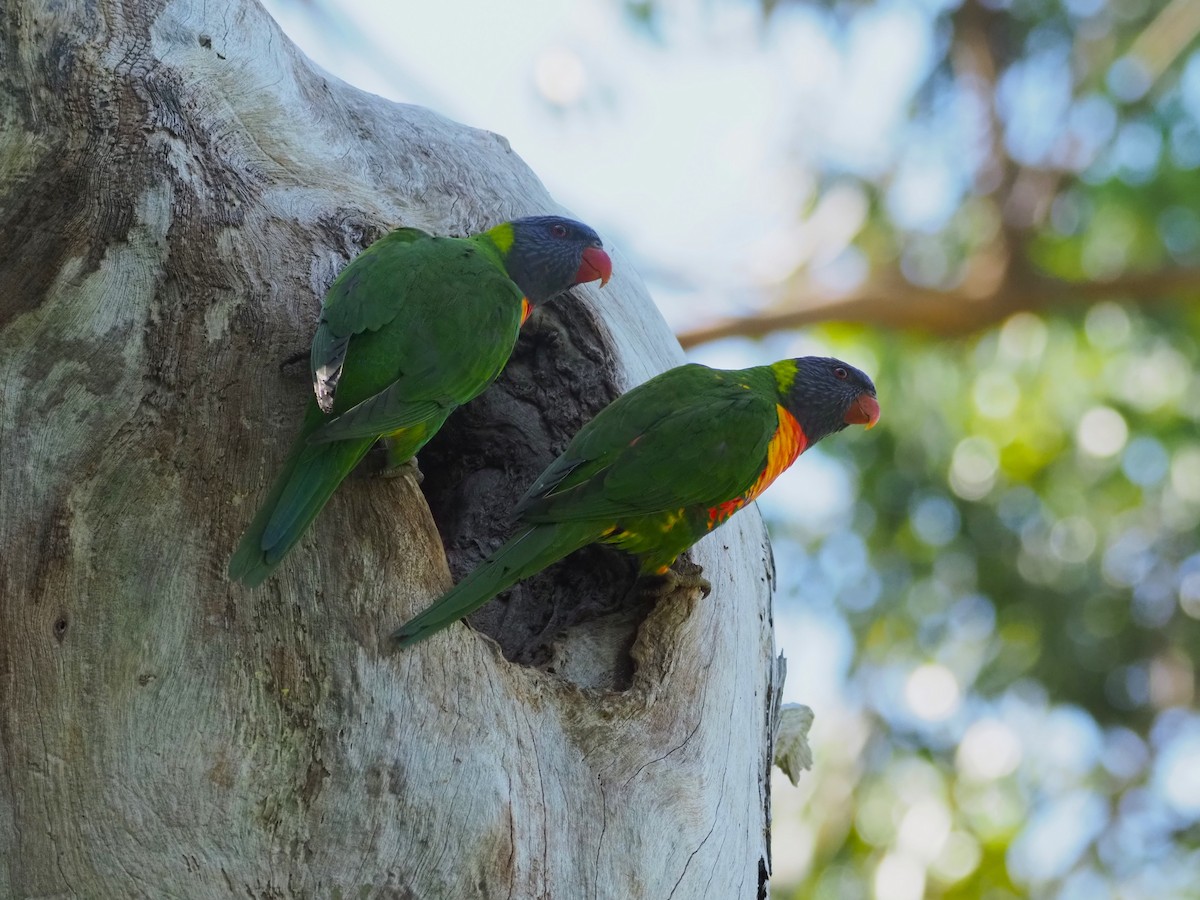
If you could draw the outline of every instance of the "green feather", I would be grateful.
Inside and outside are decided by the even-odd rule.
[[[594,519],[615,522],[624,517],[671,512],[691,505],[715,502],[738,495],[751,487],[761,470],[768,446],[778,424],[776,408],[780,398],[773,374],[765,366],[728,372],[694,364],[671,369],[617,399],[580,430],[563,454],[543,473],[518,504],[517,511],[524,521],[537,522]]]
[[[379,437],[400,432],[390,451],[394,463],[416,454],[455,408],[480,393],[503,370],[520,330],[522,293],[501,267],[499,255],[486,239],[433,238],[413,229],[400,229],[372,245],[342,272],[328,293],[310,357],[319,394],[321,369],[334,375],[330,386],[331,414],[323,415],[316,402],[311,403],[301,432],[271,490],[230,561],[229,576],[252,587],[264,581],[296,542],[342,482]]]
[[[493,553],[456,586],[430,607],[396,631],[392,637],[402,647],[417,643],[469,614],[505,589],[556,562],[575,550],[597,540],[601,534],[589,523],[571,525],[537,526],[524,529]]]
[[[399,465],[418,452],[457,407],[477,396],[498,376],[513,350],[528,303],[549,299],[586,278],[601,278],[611,265],[606,256],[596,268],[602,242],[589,227],[560,217],[531,217],[504,224],[469,238],[434,237],[413,228],[398,228],[366,249],[338,275],[326,295],[310,355],[315,401],[309,405],[303,428],[265,502],[230,560],[230,576],[252,586],[262,582],[298,539],[376,439],[386,438],[391,464]]]
[[[577,433],[563,453],[540,475],[514,510],[523,529],[435,604],[395,634],[401,645],[411,644],[472,611],[499,592],[589,542],[604,542],[639,557],[643,574],[659,571],[749,501],[806,447],[846,425],[848,409],[865,393],[874,398],[874,386],[864,374],[836,360],[805,358],[739,370],[720,370],[698,365],[683,365],[657,376],[615,400]],[[812,428],[801,424],[801,418],[817,425]]]
[[[269,494],[241,540],[229,564],[229,577],[254,588],[271,574],[280,561],[298,540],[341,482],[353,469],[371,447],[373,439],[310,446],[303,432],[292,448]],[[306,422],[321,415],[313,402]]]
[[[640,556],[646,573],[666,565],[707,531],[706,501],[718,502],[748,489],[761,472],[768,444],[777,426],[778,392],[774,376],[767,367],[731,372],[690,364],[667,371],[617,399],[580,430],[561,456],[544,471],[517,506],[516,514],[526,526],[430,608],[394,633],[401,646],[408,646],[462,618],[504,590],[586,544],[602,541]],[[690,505],[702,507],[690,512],[683,508]]]

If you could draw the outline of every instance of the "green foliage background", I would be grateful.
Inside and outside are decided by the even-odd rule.
[[[847,623],[855,644],[847,689],[859,729],[836,729],[833,743],[820,743],[803,816],[816,835],[813,860],[800,882],[774,890],[778,897],[893,896],[875,886],[882,862],[901,847],[906,814],[931,800],[945,809],[951,829],[931,860],[922,895],[936,897],[1074,896],[1197,896],[1195,793],[1182,803],[1165,782],[1195,760],[1194,661],[1200,614],[1200,411],[1196,390],[1200,312],[1179,306],[1146,312],[1131,304],[1105,302],[1073,315],[1019,314],[975,336],[951,340],[880,333],[869,328],[828,328],[824,337],[843,355],[875,357],[885,417],[867,439],[845,441],[825,451],[844,459],[858,490],[852,517],[823,534],[812,534],[776,516],[772,522],[776,554],[803,560],[780,605],[822,603]],[[964,697],[953,715],[926,722],[907,709],[901,685],[915,669],[931,662],[952,672]],[[998,722],[1019,740],[1020,758],[994,777],[971,776],[958,747],[972,726]],[[1057,815],[1080,839],[1034,871],[1018,862],[1016,881],[1008,867],[1013,844],[1031,823]],[[1111,422],[1125,422],[1125,440],[1108,434],[1102,455],[1086,450],[1080,424],[1097,409]],[[1058,811],[1084,802],[1092,821],[1080,822]]]

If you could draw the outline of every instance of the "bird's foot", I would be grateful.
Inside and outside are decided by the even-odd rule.
[[[398,478],[410,475],[418,486],[422,483],[424,477],[418,465],[416,457],[409,457],[404,461],[394,462],[389,452],[385,466],[378,473],[379,477],[390,479]]]
[[[399,439],[389,436],[382,436],[376,446],[383,450],[383,463],[378,473],[380,477],[389,478],[397,478],[407,475],[412,477],[416,485],[421,485],[424,477],[418,466],[417,460]]]
[[[710,595],[712,588],[711,583],[702,574],[704,569],[698,564],[681,559],[661,572],[643,576],[642,585],[643,592],[660,598],[682,590],[699,590],[706,599]]]

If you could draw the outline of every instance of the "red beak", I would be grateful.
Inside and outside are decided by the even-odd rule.
[[[599,280],[602,288],[612,275],[612,261],[606,252],[601,248],[589,246],[583,251],[581,264],[575,276],[575,284],[580,284],[592,281]]]
[[[877,423],[880,417],[880,409],[877,399],[868,393],[863,393],[858,396],[845,415],[844,421],[850,425],[863,424],[868,430]]]

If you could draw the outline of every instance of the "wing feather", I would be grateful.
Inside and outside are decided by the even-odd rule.
[[[331,412],[351,337],[368,330],[375,330],[392,321],[400,310],[411,279],[420,268],[421,249],[432,236],[416,228],[397,228],[369,246],[344,268],[331,285],[323,301],[318,327],[311,346],[310,366],[314,390],[320,407],[325,413]],[[381,302],[380,292],[376,288],[382,284],[389,285],[388,302]]]
[[[350,264],[330,288],[312,347],[311,362],[318,404],[331,417],[309,437],[312,443],[375,437],[439,417],[475,396],[496,377],[507,360],[518,335],[522,310],[521,293],[496,260],[471,239],[431,237],[415,229],[399,229],[372,245]]]
[[[619,398],[582,429],[564,453],[540,477],[518,507],[518,514],[527,522],[598,520],[611,521],[698,505],[714,505],[744,494],[753,484],[765,465],[769,443],[778,426],[773,375],[763,368],[728,372],[693,365],[671,370]]]

